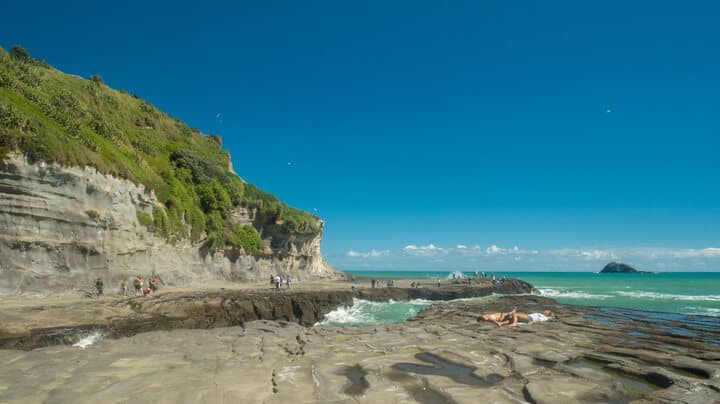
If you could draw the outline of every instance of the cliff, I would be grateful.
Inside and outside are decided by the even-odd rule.
[[[325,263],[320,252],[321,234],[288,237],[275,243],[283,247],[266,254],[236,254],[202,251],[203,242],[178,241],[173,244],[139,224],[137,212],[151,212],[159,203],[154,193],[129,181],[102,174],[91,168],[69,168],[43,163],[31,164],[20,154],[11,154],[0,163],[0,294],[39,294],[56,293],[84,287],[89,289],[93,279],[99,277],[114,290],[121,279],[140,273],[146,275],[155,272],[169,285],[196,285],[212,280],[263,281],[273,274],[289,274],[297,280],[338,277],[340,273]],[[246,209],[239,208],[233,213],[237,223],[251,223],[258,218]]]
[[[15,45],[9,54],[0,48],[0,293],[55,293],[89,286],[97,276],[114,289],[121,278],[156,273],[168,284],[190,285],[213,280],[253,281],[266,279],[271,274],[289,274],[298,279],[338,277],[342,274],[325,264],[319,252],[323,223],[318,217],[291,207],[237,176],[219,135],[207,135],[162,112],[136,95],[108,87],[97,75],[88,80],[60,72]]]

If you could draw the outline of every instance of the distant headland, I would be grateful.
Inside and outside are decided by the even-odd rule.
[[[638,270],[628,264],[616,262],[611,262],[606,265],[599,273],[650,273],[650,272]]]

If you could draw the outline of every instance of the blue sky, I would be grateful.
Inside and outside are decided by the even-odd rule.
[[[109,85],[134,92],[206,133],[220,133],[240,175],[291,204],[319,214],[327,223],[323,249],[330,262],[342,268],[518,269],[597,270],[609,259],[622,259],[653,270],[720,270],[719,130],[720,92],[720,7],[714,2],[640,1],[558,2],[334,2],[126,2],[111,4],[10,1],[0,17],[0,44],[6,48],[16,43],[65,72],[86,76],[99,73]]]

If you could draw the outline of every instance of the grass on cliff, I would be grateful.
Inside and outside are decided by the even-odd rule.
[[[34,161],[56,162],[66,166],[91,166],[101,172],[143,184],[154,192],[162,203],[151,212],[138,212],[138,221],[171,241],[186,239],[205,241],[206,246],[216,250],[241,247],[248,252],[259,253],[263,247],[257,230],[251,226],[239,226],[230,219],[233,209],[243,206],[257,209],[256,226],[291,236],[301,234],[316,234],[319,230],[317,217],[284,204],[275,197],[244,181],[229,171],[230,155],[221,149],[221,138],[216,135],[207,135],[164,113],[135,95],[107,87],[100,76],[92,76],[89,80],[60,72],[42,61],[32,58],[22,47],[13,46],[9,53],[0,48],[0,158],[13,151],[21,151]]]

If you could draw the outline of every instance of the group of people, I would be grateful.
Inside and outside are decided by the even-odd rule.
[[[140,275],[138,275],[133,279],[134,295],[141,295],[149,297],[153,293],[157,291],[161,287],[162,282],[158,275],[153,275],[147,283],[147,286],[144,278]],[[128,296],[128,285],[129,283],[127,279],[123,279],[120,284],[120,294],[124,297]]]
[[[149,296],[153,293],[158,291],[160,287],[163,283],[159,276],[154,274],[146,284],[146,282],[141,275],[137,275],[133,280],[133,285],[135,292],[135,296],[140,295]],[[104,283],[102,279],[98,277],[94,283],[97,298],[103,297],[104,287]],[[127,278],[121,279],[119,294],[123,297],[128,297],[128,288],[129,282]]]
[[[380,280],[372,279],[371,280],[371,287],[374,288],[379,288],[382,286]],[[386,286],[389,288],[394,287],[394,280],[390,279],[389,278],[386,282]]]
[[[544,310],[543,312],[529,313],[518,312],[516,307],[509,312],[503,313],[504,312],[487,313],[479,317],[477,321],[485,321],[495,323],[499,328],[506,325],[513,326],[517,326],[519,322],[523,322],[530,326],[537,323],[547,321],[551,319],[553,315],[552,310]]]
[[[272,288],[273,286],[277,290],[281,289],[283,285],[283,280],[282,276],[278,274],[274,276],[270,274],[270,282]],[[289,289],[290,289],[292,284],[292,280],[290,276],[288,274],[285,278],[284,282],[288,290]]]

